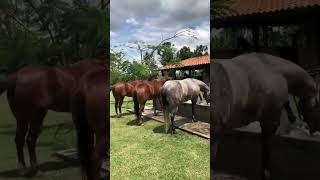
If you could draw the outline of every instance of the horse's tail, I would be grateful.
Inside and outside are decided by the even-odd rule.
[[[139,104],[137,96],[137,92],[135,91],[134,90],[133,94],[132,98],[133,96],[134,107],[134,111],[137,118],[139,118]]]
[[[164,116],[164,122],[165,132],[168,132],[169,128],[171,124],[170,118],[169,115],[169,104],[166,97],[167,97],[165,92],[162,88],[160,91],[161,101],[162,101],[162,105]]]
[[[16,74],[12,74],[11,76],[10,74],[8,78],[4,80],[0,80],[0,95],[11,87],[14,86],[15,86],[16,78]]]
[[[72,105],[72,112],[73,120],[76,126],[77,130],[77,145],[78,155],[81,163],[81,167],[82,175],[87,175],[88,179],[91,179],[88,177],[93,177],[93,173],[90,169],[90,160],[93,153],[94,145],[94,135],[92,131],[89,128],[88,122],[86,118],[85,98],[83,97],[79,91],[78,90],[75,94],[75,98]]]

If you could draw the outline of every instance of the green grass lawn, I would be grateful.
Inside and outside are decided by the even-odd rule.
[[[66,113],[61,113],[49,112],[44,121],[44,127],[37,144],[37,150],[38,160],[40,165],[41,173],[39,176],[31,179],[38,180],[44,180],[48,179],[53,180],[76,179],[80,179],[80,169],[76,165],[60,160],[51,155],[57,150],[61,150],[75,146],[76,139],[74,131],[68,132],[66,130],[73,129],[71,115]],[[6,95],[4,93],[0,98],[0,180],[5,179],[26,180],[31,178],[25,178],[18,174],[16,170],[17,166],[17,158],[14,140],[15,132],[15,120],[8,106]],[[56,139],[54,137],[57,127],[62,124],[66,124],[59,133]],[[29,167],[29,158],[26,146],[25,148],[25,159]]]
[[[210,179],[210,173],[209,169],[210,165],[210,144],[209,140],[203,139],[183,132],[177,129],[177,135],[166,134],[164,133],[163,124],[152,120],[144,120],[144,126],[137,126],[134,114],[127,114],[118,119],[115,116],[114,101],[111,93],[110,112],[111,110],[111,139],[110,166],[111,179],[170,179]],[[126,108],[133,107],[131,102],[125,102],[123,106],[123,113],[126,113]],[[125,101],[131,101],[132,98],[126,98]]]

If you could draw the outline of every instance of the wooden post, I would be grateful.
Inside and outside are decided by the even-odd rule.
[[[164,75],[164,70],[161,70],[161,74],[163,78]]]
[[[176,70],[174,68],[173,72],[174,70],[174,79],[176,80],[177,79],[176,74]]]
[[[253,40],[254,50],[258,50],[259,48],[259,27],[257,26],[252,26],[252,32]]]
[[[192,75],[192,71],[193,70],[189,69],[189,76],[191,79]]]

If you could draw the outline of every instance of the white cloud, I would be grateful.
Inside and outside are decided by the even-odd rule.
[[[136,19],[132,17],[127,19],[126,18],[126,23],[132,25],[138,25],[139,24],[136,20]]]
[[[148,21],[150,25],[155,27],[176,28],[180,26],[185,26],[189,23],[200,18],[210,15],[209,7],[210,1],[208,0],[152,0],[154,1],[146,0],[133,1],[131,0],[115,0],[111,2],[111,30],[118,30],[122,26],[126,19],[133,18],[140,22],[144,21],[144,22]]]
[[[117,36],[117,33],[112,31],[110,31],[110,36],[113,37]]]
[[[209,7],[210,1],[206,0],[196,1],[198,0],[141,0],[137,1],[127,0],[115,0],[111,2],[111,31],[112,31],[111,35],[112,43],[123,44],[126,42],[138,40],[145,42],[148,44],[156,45],[164,39],[173,35],[177,31],[189,27],[193,27],[197,38],[196,40],[187,36],[182,36],[178,38],[170,40],[178,50],[184,46],[188,46],[193,50],[198,45],[207,45],[210,49],[210,11]],[[133,57],[129,58],[135,59],[139,57],[132,49],[128,53]]]

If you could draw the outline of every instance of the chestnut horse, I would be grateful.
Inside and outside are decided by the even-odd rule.
[[[123,103],[123,100],[125,96],[130,97],[134,96],[133,95],[134,88],[137,83],[144,82],[148,82],[144,80],[134,80],[136,81],[126,82],[128,83],[122,82],[120,82],[115,84],[110,88],[112,91],[115,101],[115,110],[118,118],[120,118],[122,116],[121,107]],[[119,108],[119,112],[118,114],[118,110]]]
[[[59,112],[70,112],[70,96],[73,90],[76,86],[80,77],[89,70],[100,68],[105,66],[105,61],[89,59],[86,59],[71,65],[63,66],[55,66],[35,65],[25,67],[10,75],[6,80],[0,81],[0,93],[7,91],[8,102],[12,112],[16,119],[16,133],[15,140],[18,158],[19,167],[23,168],[22,171],[26,173],[26,167],[23,150],[24,145],[26,140],[30,158],[31,171],[29,175],[33,176],[37,174],[39,168],[36,155],[36,143],[41,131],[44,117],[49,109]]]
[[[87,178],[89,180],[98,180],[100,177],[100,171],[103,160],[109,150],[110,128],[109,120],[110,108],[109,101],[110,97],[109,90],[109,68],[105,68],[88,72],[81,79],[79,85],[76,89],[72,97],[72,116],[77,129],[78,149],[79,158],[81,162],[83,179]]]
[[[218,143],[220,136],[234,128],[238,128],[249,124],[254,121],[260,121],[261,133],[262,167],[261,171],[262,179],[269,179],[272,175],[270,171],[270,156],[271,150],[270,139],[274,134],[280,123],[281,112],[289,100],[289,94],[299,97],[304,106],[311,110],[315,107],[318,94],[318,90],[312,77],[303,69],[297,65],[284,59],[263,53],[251,53],[238,56],[234,58],[225,60],[215,60],[211,65],[211,80],[213,89],[212,91],[212,113],[211,117],[212,124],[213,150],[212,154],[215,160]],[[308,117],[306,120],[311,127],[311,120],[307,121]]]
[[[134,108],[138,123],[138,125],[141,125],[142,123],[141,115],[144,110],[145,104],[147,100],[153,100],[153,103],[154,115],[158,115],[156,113],[156,109],[155,107],[157,102],[160,103],[160,89],[165,82],[172,79],[173,78],[157,78],[159,79],[154,79],[150,81],[144,81],[136,84],[133,94]]]

